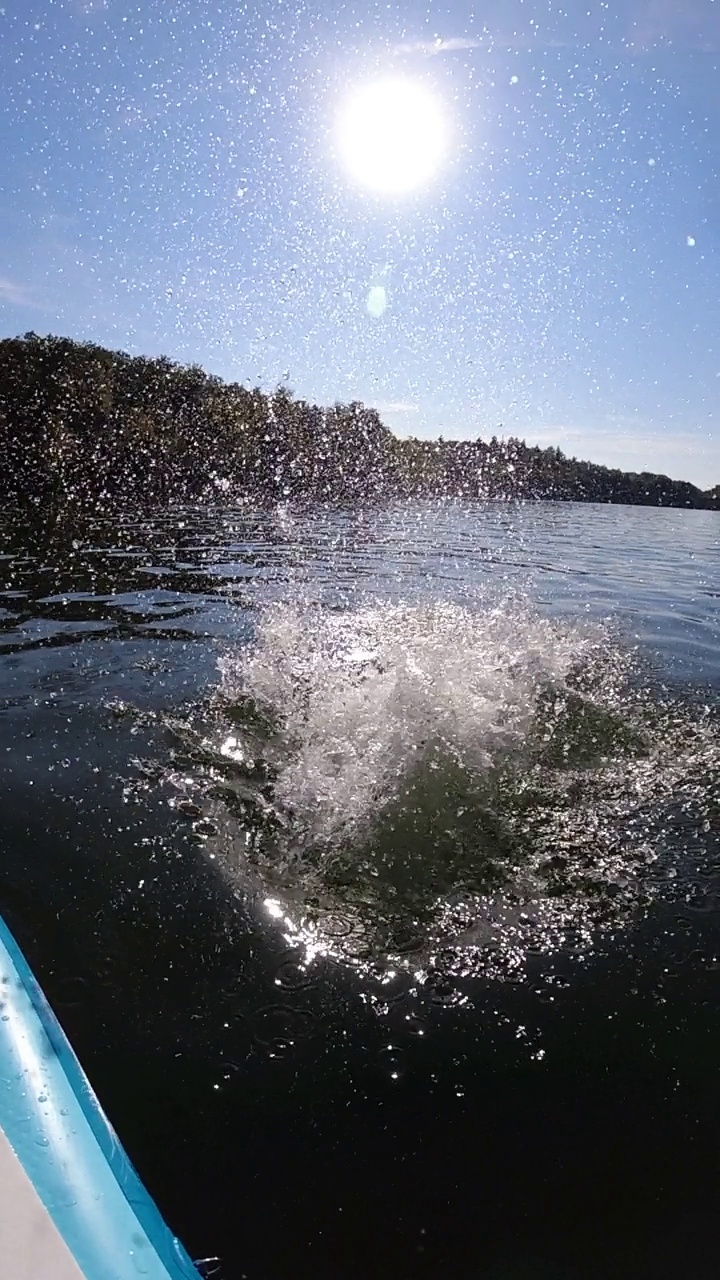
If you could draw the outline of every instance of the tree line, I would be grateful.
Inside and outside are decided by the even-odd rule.
[[[134,356],[69,339],[31,334],[0,341],[0,493],[7,500],[40,504],[71,503],[111,508],[119,505],[248,497],[260,502],[306,498],[337,503],[386,497],[445,496],[490,499],[550,499],[720,509],[720,486],[705,492],[691,484],[650,473],[628,473],[565,456],[558,448],[538,448],[516,438],[460,441],[399,439],[384,426],[376,410],[357,402],[321,407],[297,398],[284,386],[269,394],[207,374],[198,365],[182,366],[166,358]]]

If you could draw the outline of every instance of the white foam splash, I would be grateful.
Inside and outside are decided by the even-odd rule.
[[[454,603],[438,602],[421,606],[381,604],[341,613],[276,604],[262,614],[252,650],[222,658],[222,695],[229,700],[246,695],[268,710],[278,723],[288,750],[274,788],[276,801],[293,813],[295,828],[311,841],[331,840],[366,823],[394,793],[411,768],[437,750],[476,771],[489,765],[498,752],[515,747],[526,736],[542,688],[562,681],[597,637],[539,617],[515,602],[470,608]]]

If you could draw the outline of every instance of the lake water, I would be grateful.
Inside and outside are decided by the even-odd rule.
[[[4,862],[0,908],[23,945],[125,1145],[168,1220],[207,1272],[227,1280],[386,1280],[714,1276],[720,1193],[720,517],[714,513],[584,505],[411,503],[361,511],[194,509],[94,520],[2,520],[0,542],[0,841]]]

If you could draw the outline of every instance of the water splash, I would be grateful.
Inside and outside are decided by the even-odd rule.
[[[262,616],[253,654],[226,657],[221,664],[224,697],[231,705],[244,696],[267,711],[289,750],[275,781],[275,800],[294,816],[296,838],[300,843],[327,842],[365,829],[419,765],[426,772],[452,763],[476,773],[487,769],[499,753],[512,749],[526,737],[540,690],[564,678],[588,642],[538,619],[524,619],[500,606],[475,614],[455,603],[436,603],[422,607],[381,605],[345,614],[276,606]]]
[[[274,605],[261,614],[252,646],[222,657],[218,693],[210,709],[174,730],[177,763],[215,825],[215,847],[230,872],[261,890],[279,927],[307,950],[364,962],[409,957],[407,964],[432,966],[441,950],[446,964],[507,974],[522,968],[530,950],[589,949],[597,929],[619,927],[677,880],[678,859],[692,860],[690,834],[708,832],[720,809],[720,752],[716,718],[710,708],[682,709],[638,680],[633,655],[600,629],[550,621],[516,600],[509,603],[375,605],[344,611]]]

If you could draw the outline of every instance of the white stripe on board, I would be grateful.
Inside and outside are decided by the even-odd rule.
[[[86,1280],[2,1130],[0,1130],[0,1280]]]

